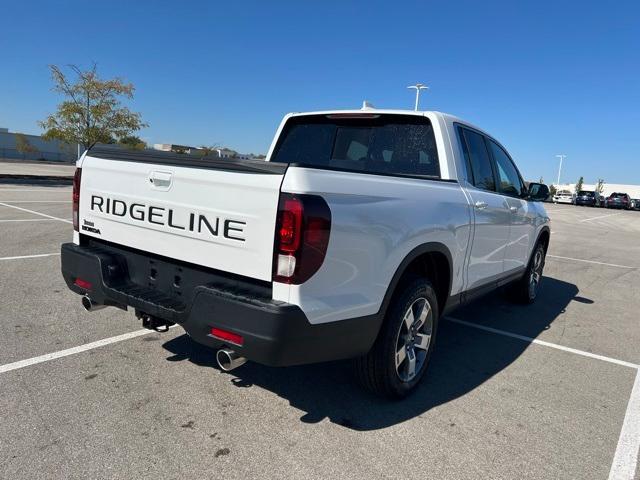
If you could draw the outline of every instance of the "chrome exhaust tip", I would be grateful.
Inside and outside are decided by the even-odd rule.
[[[228,349],[219,349],[216,354],[216,359],[219,367],[224,371],[228,372],[246,363],[247,359],[238,355],[235,351]]]
[[[83,296],[81,302],[84,309],[88,312],[93,312],[102,309],[106,307],[106,305],[96,304],[88,295],[84,295],[86,296]]]

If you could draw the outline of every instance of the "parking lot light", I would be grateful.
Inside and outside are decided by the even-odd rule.
[[[561,154],[556,155],[560,160],[558,174],[557,181],[557,185],[560,185],[561,174],[561,170],[563,161],[566,156],[567,155]]]
[[[415,89],[416,91],[415,103],[414,110],[418,112],[419,103],[420,91],[424,89],[428,89],[429,87],[421,83],[416,83],[418,84],[408,86],[407,88],[410,89]]]

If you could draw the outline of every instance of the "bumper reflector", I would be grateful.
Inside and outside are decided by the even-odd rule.
[[[244,341],[242,336],[232,332],[213,327],[210,332],[210,335],[218,339],[223,340],[236,345],[242,346]]]
[[[80,278],[76,278],[74,282],[75,285],[85,290],[86,290],[90,291],[92,288],[92,284],[89,282]]]

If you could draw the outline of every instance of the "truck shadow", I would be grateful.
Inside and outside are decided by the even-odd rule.
[[[475,389],[513,363],[530,346],[528,342],[484,331],[444,319],[440,324],[437,343],[426,377],[413,395],[399,403],[378,398],[360,388],[355,382],[348,362],[335,362],[298,367],[274,368],[248,363],[233,371],[229,378],[239,388],[257,386],[268,390],[289,401],[290,405],[305,412],[300,421],[314,423],[327,419],[350,429],[365,431],[388,427],[419,416],[432,408],[460,397]],[[510,303],[501,293],[497,292],[452,313],[449,317],[534,338],[549,327],[571,301],[593,303],[587,299],[577,296],[578,290],[575,285],[545,276],[535,305],[521,306]],[[212,350],[193,342],[186,334],[164,343],[164,348],[174,355],[167,360],[174,361],[188,360],[198,365],[217,368]]]

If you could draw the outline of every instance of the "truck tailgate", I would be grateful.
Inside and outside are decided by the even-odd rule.
[[[81,164],[82,172],[79,211],[80,234],[95,237],[156,254],[257,279],[270,281],[272,276],[273,243],[280,187],[287,165],[217,159],[210,161],[183,156],[142,153],[138,155],[91,150]]]

